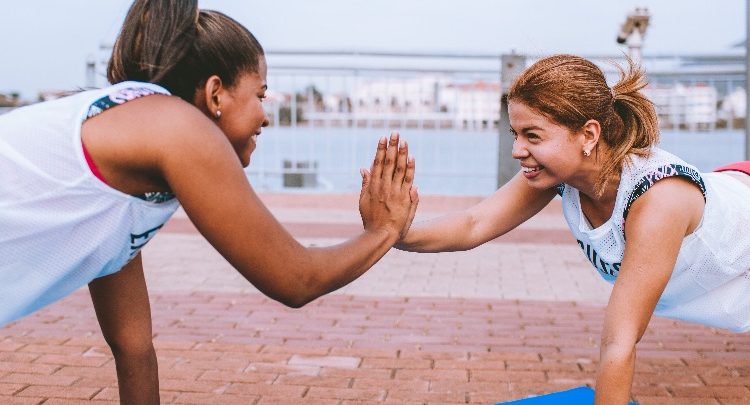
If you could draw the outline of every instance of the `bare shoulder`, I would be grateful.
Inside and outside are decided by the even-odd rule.
[[[196,107],[178,97],[156,94],[135,99],[106,110],[100,114],[85,121],[82,127],[81,136],[87,150],[110,185],[123,192],[136,195],[148,191],[173,189],[168,174],[188,173],[188,169],[197,165],[200,160],[231,160],[233,152],[226,138],[218,127]]]
[[[666,205],[677,205],[692,204],[704,201],[703,195],[698,185],[686,178],[678,176],[674,176],[659,180],[652,185],[644,194],[635,201],[634,206],[640,202],[644,204],[662,203]]]
[[[686,235],[690,233],[698,226],[702,217],[705,204],[704,196],[698,186],[685,178],[676,176],[659,180],[634,202],[627,218],[627,222],[641,221],[662,217],[677,226],[682,223],[687,225]]]
[[[163,162],[166,156],[177,154],[184,155],[216,145],[224,150],[226,142],[218,127],[196,107],[177,97],[157,94],[139,98],[110,109],[97,116],[90,119],[84,124],[83,133],[84,141],[96,151],[97,146],[102,146],[102,156],[113,151],[120,151],[121,155],[115,159],[121,161],[128,158],[122,155],[129,155],[130,160],[143,164]]]
[[[194,106],[177,97],[157,94],[130,101],[102,114],[102,118],[107,117],[110,125],[138,137],[151,138],[158,133],[154,141],[179,135],[188,135],[192,133],[206,133],[209,128],[214,127],[210,120],[206,117]]]

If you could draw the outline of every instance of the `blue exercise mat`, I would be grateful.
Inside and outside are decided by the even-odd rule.
[[[579,387],[569,390],[536,396],[524,399],[510,401],[496,404],[497,405],[551,405],[555,404],[562,405],[593,405],[594,401],[594,389],[587,387]],[[638,405],[633,402],[629,405]]]

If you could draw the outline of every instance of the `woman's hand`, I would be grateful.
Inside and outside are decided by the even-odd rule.
[[[415,166],[414,158],[408,156],[408,146],[405,141],[399,142],[399,132],[392,132],[389,141],[384,137],[379,140],[371,171],[361,169],[361,174],[363,179],[359,202],[359,208],[365,230],[370,231],[384,230],[393,237],[394,242],[405,236],[414,218],[418,202],[418,196],[417,189],[413,185]]]

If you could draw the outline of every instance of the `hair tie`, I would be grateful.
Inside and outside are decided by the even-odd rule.
[[[612,104],[614,104],[616,100],[617,96],[617,94],[614,88],[610,88],[610,91],[612,99]]]

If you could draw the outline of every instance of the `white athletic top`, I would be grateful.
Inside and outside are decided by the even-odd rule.
[[[116,272],[128,263],[177,209],[178,201],[170,193],[151,193],[140,198],[128,195],[109,187],[92,174],[82,150],[81,125],[86,119],[112,107],[138,97],[158,93],[169,94],[165,89],[148,83],[125,82],[107,88],[83,92],[64,98],[17,109],[0,117],[0,325],[13,321],[65,296],[96,278]]]
[[[632,164],[624,164],[612,217],[594,230],[580,210],[579,190],[567,185],[559,186],[564,214],[569,227],[584,253],[605,280],[614,284],[623,258],[625,246],[624,225],[630,205],[658,180],[672,176],[683,176],[697,185],[703,192],[706,202],[701,222],[695,231],[683,240],[672,275],[655,309],[655,315],[739,331],[750,331],[750,188],[730,176],[720,173],[701,174],[692,166],[666,151],[654,147],[651,156],[647,158],[632,156]]]

